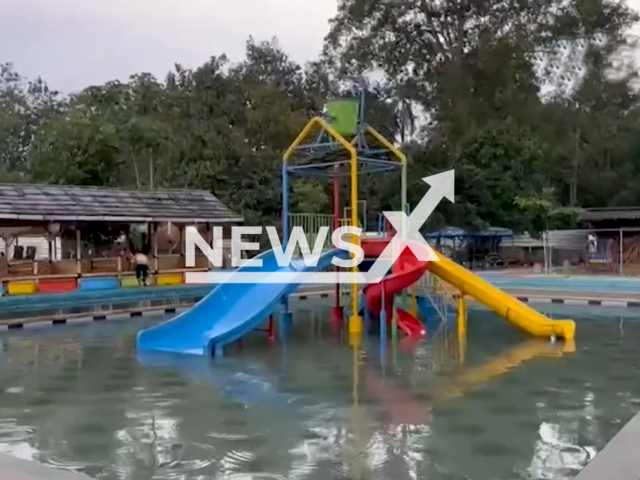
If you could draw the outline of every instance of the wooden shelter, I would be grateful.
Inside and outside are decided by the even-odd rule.
[[[581,224],[591,230],[597,239],[597,248],[599,256],[603,258],[609,270],[626,275],[640,275],[640,207],[596,208],[584,209],[578,218]]]
[[[97,187],[44,185],[6,185],[0,185],[0,237],[4,242],[4,252],[0,252],[0,276],[8,293],[32,293],[36,291],[58,291],[81,287],[80,279],[107,277],[121,285],[134,283],[127,254],[134,250],[143,250],[150,257],[150,272],[159,284],[175,284],[186,270],[184,258],[184,231],[186,226],[196,226],[210,242],[213,226],[229,227],[242,222],[243,218],[229,209],[212,193],[204,191],[168,190],[125,190]],[[23,237],[41,237],[49,245],[46,259],[23,253],[17,243]],[[209,265],[205,256],[199,256],[196,262],[196,269],[205,270]],[[55,252],[60,252],[61,258],[56,258]]]

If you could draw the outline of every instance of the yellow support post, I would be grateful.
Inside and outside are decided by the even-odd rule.
[[[283,157],[284,162],[288,162],[295,150],[311,132],[314,127],[318,126],[323,129],[350,154],[350,164],[351,226],[358,227],[358,175],[357,152],[353,144],[347,140],[341,135],[328,123],[320,117],[314,117],[307,124],[285,153]],[[362,335],[363,327],[363,321],[359,314],[359,310],[358,285],[355,281],[358,273],[358,267],[353,265],[352,270],[354,277],[351,290],[351,299],[352,313],[349,319],[349,335],[358,337]],[[351,243],[359,245],[359,238],[354,235]]]
[[[359,394],[358,396],[359,381],[359,352],[361,343],[359,338],[350,338],[351,345],[353,349],[352,366],[352,390],[353,406],[357,408],[359,401],[358,402]]]
[[[461,366],[463,365],[465,360],[467,331],[467,314],[466,301],[462,292],[461,291],[458,298],[457,311],[458,342],[459,350],[459,362]]]
[[[350,335],[360,337],[363,331],[363,320],[359,315],[359,287],[356,279],[358,272],[358,266],[352,266],[353,280],[351,291],[351,296],[352,314],[349,320],[349,331]],[[357,153],[354,147],[349,142],[351,157],[350,161],[351,209],[351,227],[358,227],[358,176]],[[360,244],[358,237],[354,235],[352,241],[355,244]]]
[[[415,317],[417,317],[418,313],[417,301],[416,290],[415,284],[411,287],[410,292],[410,296],[411,294],[410,301],[411,299],[410,308],[411,314]]]
[[[463,334],[466,333],[467,326],[466,323],[466,302],[463,294],[461,292],[458,298],[457,312],[458,328],[458,332]]]

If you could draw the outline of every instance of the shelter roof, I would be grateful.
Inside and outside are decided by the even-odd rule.
[[[579,220],[584,221],[622,220],[633,219],[640,219],[640,207],[620,207],[616,208],[591,208],[581,211],[579,215]]]
[[[20,184],[0,184],[0,220],[5,220],[32,222],[67,222],[71,221],[90,222],[121,222],[125,223],[163,221],[202,223],[237,223],[243,221],[243,217],[233,212],[210,192],[199,190],[127,190],[111,188],[87,186],[38,185]]]

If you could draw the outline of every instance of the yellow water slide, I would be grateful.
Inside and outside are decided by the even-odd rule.
[[[473,298],[506,320],[527,333],[535,337],[544,337],[548,338],[555,337],[569,340],[574,338],[575,332],[575,323],[571,320],[552,320],[521,302],[512,296],[494,286],[441,254],[437,253],[440,261],[429,262],[428,270],[465,294]]]

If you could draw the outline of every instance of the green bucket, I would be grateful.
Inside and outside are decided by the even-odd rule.
[[[325,106],[327,115],[330,123],[337,132],[343,136],[355,136],[357,131],[359,107],[359,100],[355,98],[337,99],[328,101]]]

